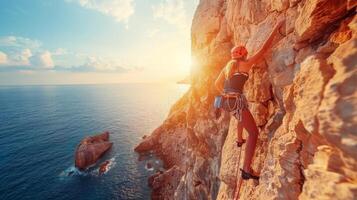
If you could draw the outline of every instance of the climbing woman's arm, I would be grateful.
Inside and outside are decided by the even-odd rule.
[[[223,92],[223,86],[225,78],[225,68],[223,68],[220,73],[215,82],[215,86],[218,91],[222,94]]]
[[[251,65],[255,64],[260,61],[263,57],[263,56],[271,46],[275,36],[279,29],[285,21],[285,19],[281,18],[277,23],[273,29],[273,30],[266,41],[265,42],[255,55],[249,58],[248,59],[246,62],[247,64],[251,66]]]

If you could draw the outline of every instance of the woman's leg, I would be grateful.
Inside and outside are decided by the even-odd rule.
[[[242,123],[238,121],[237,128],[237,142],[242,143],[243,141],[242,132],[243,134],[243,127]]]
[[[258,137],[259,131],[257,127],[254,119],[252,115],[248,109],[244,109],[242,113],[242,124],[244,128],[248,131],[248,135],[247,144],[245,151],[245,155],[243,167],[243,170],[249,173],[250,171],[251,173],[251,164],[254,154]]]

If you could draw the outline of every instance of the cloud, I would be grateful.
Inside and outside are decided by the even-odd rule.
[[[52,52],[50,53],[55,56],[59,56],[68,54],[68,51],[66,49],[62,48],[58,48]]]
[[[49,51],[45,51],[43,52],[38,54],[30,58],[31,64],[33,66],[36,68],[48,69],[52,69],[54,66],[54,64],[51,53]]]
[[[0,51],[0,66],[2,64],[6,64],[7,62],[7,56],[4,52]]]
[[[27,38],[14,36],[6,36],[4,37],[0,37],[0,49],[5,51],[5,53],[0,54],[0,65],[4,67],[22,70],[31,69],[31,70],[36,69],[50,69],[54,67],[54,62],[50,51],[42,49],[42,45],[41,42]],[[59,48],[60,49],[55,50],[56,54],[61,54],[65,51]],[[7,57],[4,60],[4,55]]]
[[[116,62],[103,59],[99,57],[92,56],[88,56],[86,60],[82,65],[66,67],[67,66],[57,66],[56,65],[55,70],[62,71],[82,72],[108,72],[123,73],[131,71],[127,68],[123,67]]]
[[[24,47],[28,48],[33,49],[39,48],[42,44],[37,40],[33,40],[28,38],[12,36],[6,36],[0,38],[0,46],[5,47]]]
[[[19,72],[36,71],[46,70],[57,71],[80,72],[105,72],[124,73],[133,70],[138,70],[138,68],[132,67],[123,67],[124,65],[120,64],[116,61],[113,61],[109,59],[104,59],[98,56],[93,56],[77,52],[72,52],[62,48],[57,48],[51,51],[42,47],[40,42],[26,38],[13,36],[7,36],[5,37],[0,37],[0,71],[15,71]]]
[[[127,23],[131,15],[134,14],[134,7],[133,0],[72,0],[73,1],[77,1],[83,8],[94,10],[104,14],[112,17],[118,22],[122,22]]]
[[[3,36],[5,37],[0,37],[0,50],[4,52],[7,56],[6,63],[5,61],[0,63],[1,66],[13,67],[22,66],[29,66],[31,65],[29,60],[32,55],[33,57],[33,51],[37,51],[40,48],[41,44],[40,42],[36,40],[32,40],[28,38],[12,36]]]
[[[26,49],[20,49],[13,51],[12,52],[8,57],[7,62],[2,64],[2,65],[13,66],[30,66],[30,62],[29,59],[32,55],[32,51],[28,48],[24,48]]]
[[[164,20],[170,24],[177,26],[178,28],[186,30],[190,27],[190,21],[188,18],[184,5],[184,1],[182,0],[166,0],[158,5],[152,6],[153,14],[154,18],[160,19]]]

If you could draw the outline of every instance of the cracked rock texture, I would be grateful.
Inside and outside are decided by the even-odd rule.
[[[218,119],[214,118],[213,100],[217,92],[212,84],[225,64],[230,58],[230,49],[235,45],[245,45],[250,55],[256,52],[270,33],[280,15],[284,15],[287,21],[275,38],[272,49],[264,55],[264,59],[251,70],[244,91],[249,103],[249,107],[259,127],[260,133],[252,167],[261,175],[260,182],[248,181],[243,182],[240,192],[240,199],[335,199],[351,200],[356,198],[357,193],[357,32],[356,1],[352,0],[200,0],[192,24],[192,53],[195,63],[192,69],[191,87],[184,96],[173,105],[166,120],[149,136],[144,139],[135,149],[139,153],[153,151],[164,160],[167,171],[157,173],[150,179],[153,188],[152,199],[233,199],[236,186],[238,165],[243,166],[244,148],[240,149],[235,146],[237,121],[226,113]],[[246,138],[248,133],[244,132]]]

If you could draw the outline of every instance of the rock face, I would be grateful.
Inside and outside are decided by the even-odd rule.
[[[109,149],[111,148],[113,143],[108,141],[109,139],[109,132],[105,132],[94,136],[90,136],[83,139],[77,147],[75,154],[75,167],[81,170],[85,169],[91,165],[95,164],[98,159]]]
[[[167,119],[149,136],[134,149],[140,153],[152,150],[163,159],[168,170],[151,178],[151,182],[155,183],[152,199],[233,199],[237,181],[237,172],[243,163],[245,147],[238,149],[235,144],[237,121],[226,113],[218,119],[214,118],[213,99],[217,92],[212,84],[229,58],[231,48],[235,45],[245,45],[250,55],[255,53],[269,34],[279,16],[284,15],[287,19],[286,24],[275,38],[273,48],[264,56],[264,60],[250,70],[249,79],[244,90],[248,100],[250,109],[259,127],[260,133],[252,166],[261,176],[259,183],[251,181],[243,182],[240,192],[240,199],[333,199],[353,200],[357,195],[357,41],[356,1],[344,0],[200,0],[192,23],[192,53],[196,64],[192,70],[191,88],[171,109]]]

